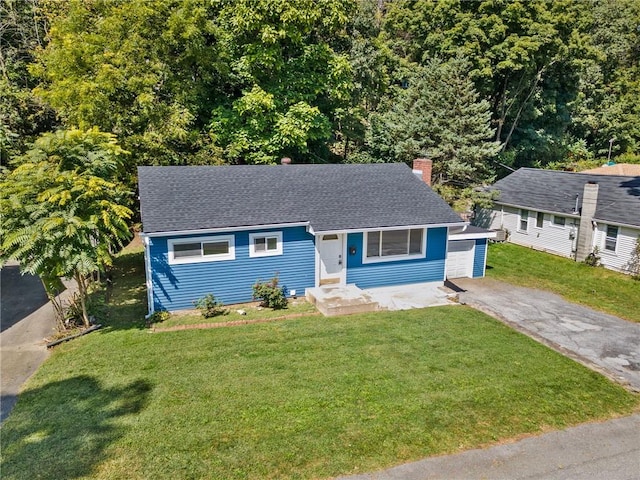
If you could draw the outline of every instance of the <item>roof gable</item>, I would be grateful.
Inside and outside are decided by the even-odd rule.
[[[315,231],[332,231],[400,226],[461,223],[460,217],[404,164],[369,164],[365,165],[330,165],[139,167],[138,171],[142,221],[145,233],[193,230],[308,222]]]
[[[534,210],[540,210],[569,215],[575,213],[576,199],[581,210],[584,185],[589,182],[596,182],[599,186],[595,220],[629,225],[640,226],[640,177],[590,174],[526,168],[522,168],[498,181],[490,189],[499,190],[500,194],[496,202],[528,208]]]

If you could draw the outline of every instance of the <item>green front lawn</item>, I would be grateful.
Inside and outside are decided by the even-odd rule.
[[[577,303],[636,322],[640,322],[640,281],[634,280],[630,276],[600,267],[595,268],[569,259],[508,243],[490,244],[487,262],[487,277],[522,286],[547,290],[560,295],[572,302]]]
[[[327,318],[317,316],[219,329],[153,333],[144,327],[144,289],[140,287],[141,256],[132,252],[119,258],[112,294],[104,320],[106,328],[56,348],[49,359],[29,381],[15,409],[2,428],[2,479],[52,479],[86,477],[98,479],[189,478],[231,479],[294,478],[320,478],[379,469],[426,456],[459,451],[518,436],[638,411],[640,399],[599,375],[550,350],[477,311],[461,306]]]

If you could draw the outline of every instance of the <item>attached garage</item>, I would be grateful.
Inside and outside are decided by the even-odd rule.
[[[449,232],[448,248],[446,266],[446,277],[450,279],[461,278],[474,278],[483,277],[485,273],[486,262],[487,244],[489,238],[495,238],[496,232],[473,226],[467,226],[462,228],[451,228]]]
[[[449,240],[448,245],[447,265],[446,274],[447,278],[454,278],[473,277],[473,262],[475,250],[475,240]]]

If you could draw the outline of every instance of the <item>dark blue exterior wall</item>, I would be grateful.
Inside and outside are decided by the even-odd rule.
[[[356,253],[352,255],[348,253],[347,264],[347,284],[355,284],[360,288],[367,288],[438,281],[444,281],[445,275],[445,262],[447,239],[447,227],[442,227],[427,229],[426,258],[401,261],[370,263],[364,264],[362,260],[363,248],[363,233],[357,233],[349,234],[347,238],[347,252],[352,247],[356,246]]]
[[[252,286],[258,279],[269,280],[278,272],[281,284],[291,290],[296,289],[298,295],[303,295],[305,288],[313,287],[315,282],[315,254],[314,237],[308,233],[304,227],[288,227],[290,228],[246,231],[231,233],[223,233],[219,235],[235,235],[235,260],[169,265],[168,260],[168,251],[167,238],[155,237],[149,239],[150,243],[149,247],[151,266],[154,310],[177,310],[194,308],[193,302],[209,293],[213,293],[216,297],[226,304],[246,302],[252,301]],[[277,256],[249,258],[249,233],[260,232],[283,231],[283,254]],[[184,235],[170,238],[192,238],[204,235]]]
[[[483,277],[485,272],[485,254],[487,246],[487,238],[483,239],[475,239],[475,250],[473,266],[473,278]]]

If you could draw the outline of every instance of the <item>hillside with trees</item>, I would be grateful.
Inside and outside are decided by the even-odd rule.
[[[119,171],[119,181],[133,189],[136,165],[272,164],[287,155],[296,163],[403,162],[422,155],[434,159],[435,186],[451,201],[519,166],[574,168],[576,164],[601,163],[610,153],[613,160],[638,162],[640,143],[640,3],[634,0],[482,1],[440,0],[142,0],[0,0],[0,156],[4,169],[16,169],[38,136],[57,130],[96,130],[110,134],[129,155]]]

